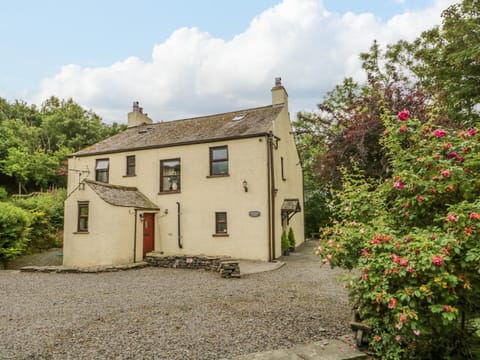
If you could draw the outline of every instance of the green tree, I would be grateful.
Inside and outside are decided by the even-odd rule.
[[[34,105],[30,106],[23,101],[16,101],[11,104],[0,98],[0,183],[14,192],[18,186],[23,187],[24,191],[35,189],[45,189],[50,185],[65,186],[65,178],[64,165],[67,155],[124,130],[126,126],[115,123],[111,125],[102,123],[101,118],[91,111],[85,110],[71,99],[66,101],[51,96],[38,110]]]
[[[426,31],[412,43],[400,42],[399,46],[411,61],[406,63],[417,77],[422,86],[438,94],[444,102],[449,117],[460,124],[472,125],[480,119],[480,0],[465,0],[460,3],[454,4],[447,8],[442,14],[443,21],[441,26]]]

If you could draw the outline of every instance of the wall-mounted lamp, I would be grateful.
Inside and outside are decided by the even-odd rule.
[[[144,214],[142,212],[140,215],[139,213],[139,218],[140,222],[143,222],[144,218]]]
[[[242,184],[243,186],[244,191],[247,192],[248,192],[248,184],[246,180],[243,180]]]
[[[82,181],[79,185],[79,190],[85,190],[85,183],[83,182]]]
[[[167,210],[169,209],[165,209],[164,212],[165,215],[167,215],[169,211]]]

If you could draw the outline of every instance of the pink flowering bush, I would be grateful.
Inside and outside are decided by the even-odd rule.
[[[480,136],[476,129],[456,130],[437,128],[434,123],[421,123],[405,110],[396,115],[384,118],[386,129],[382,142],[391,159],[391,177],[382,183],[375,183],[356,173],[344,173],[344,189],[338,193],[334,212],[336,219],[330,227],[324,228],[317,252],[324,264],[357,270],[348,283],[351,299],[363,322],[371,327],[368,347],[383,359],[463,359],[474,358],[472,348],[479,343],[478,326],[480,315]]]

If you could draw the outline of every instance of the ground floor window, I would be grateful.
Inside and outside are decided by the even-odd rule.
[[[89,203],[87,202],[78,202],[78,222],[77,231],[80,232],[88,232],[88,223],[89,207]]]
[[[215,234],[218,235],[226,235],[227,233],[227,213],[225,212],[216,212],[215,215]]]

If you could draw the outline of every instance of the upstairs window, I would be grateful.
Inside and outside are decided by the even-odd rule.
[[[136,174],[136,170],[135,168],[136,164],[136,160],[135,155],[131,155],[126,157],[126,176],[135,176]]]
[[[285,158],[281,157],[281,176],[283,181],[286,181],[287,180],[285,174],[284,163],[284,159]]]
[[[167,160],[162,160],[160,163],[160,192],[164,193],[167,192],[180,192],[181,186],[181,172],[180,159],[171,159]]]
[[[109,183],[109,159],[98,159],[96,160],[96,164],[95,171],[96,171],[95,176],[95,180],[99,182]]]
[[[89,207],[89,203],[87,202],[78,202],[78,215],[77,232],[88,232],[88,223]]]
[[[227,235],[227,213],[225,212],[216,212],[215,215],[215,235]]]
[[[228,146],[223,146],[219,147],[210,147],[210,176],[228,175]]]

